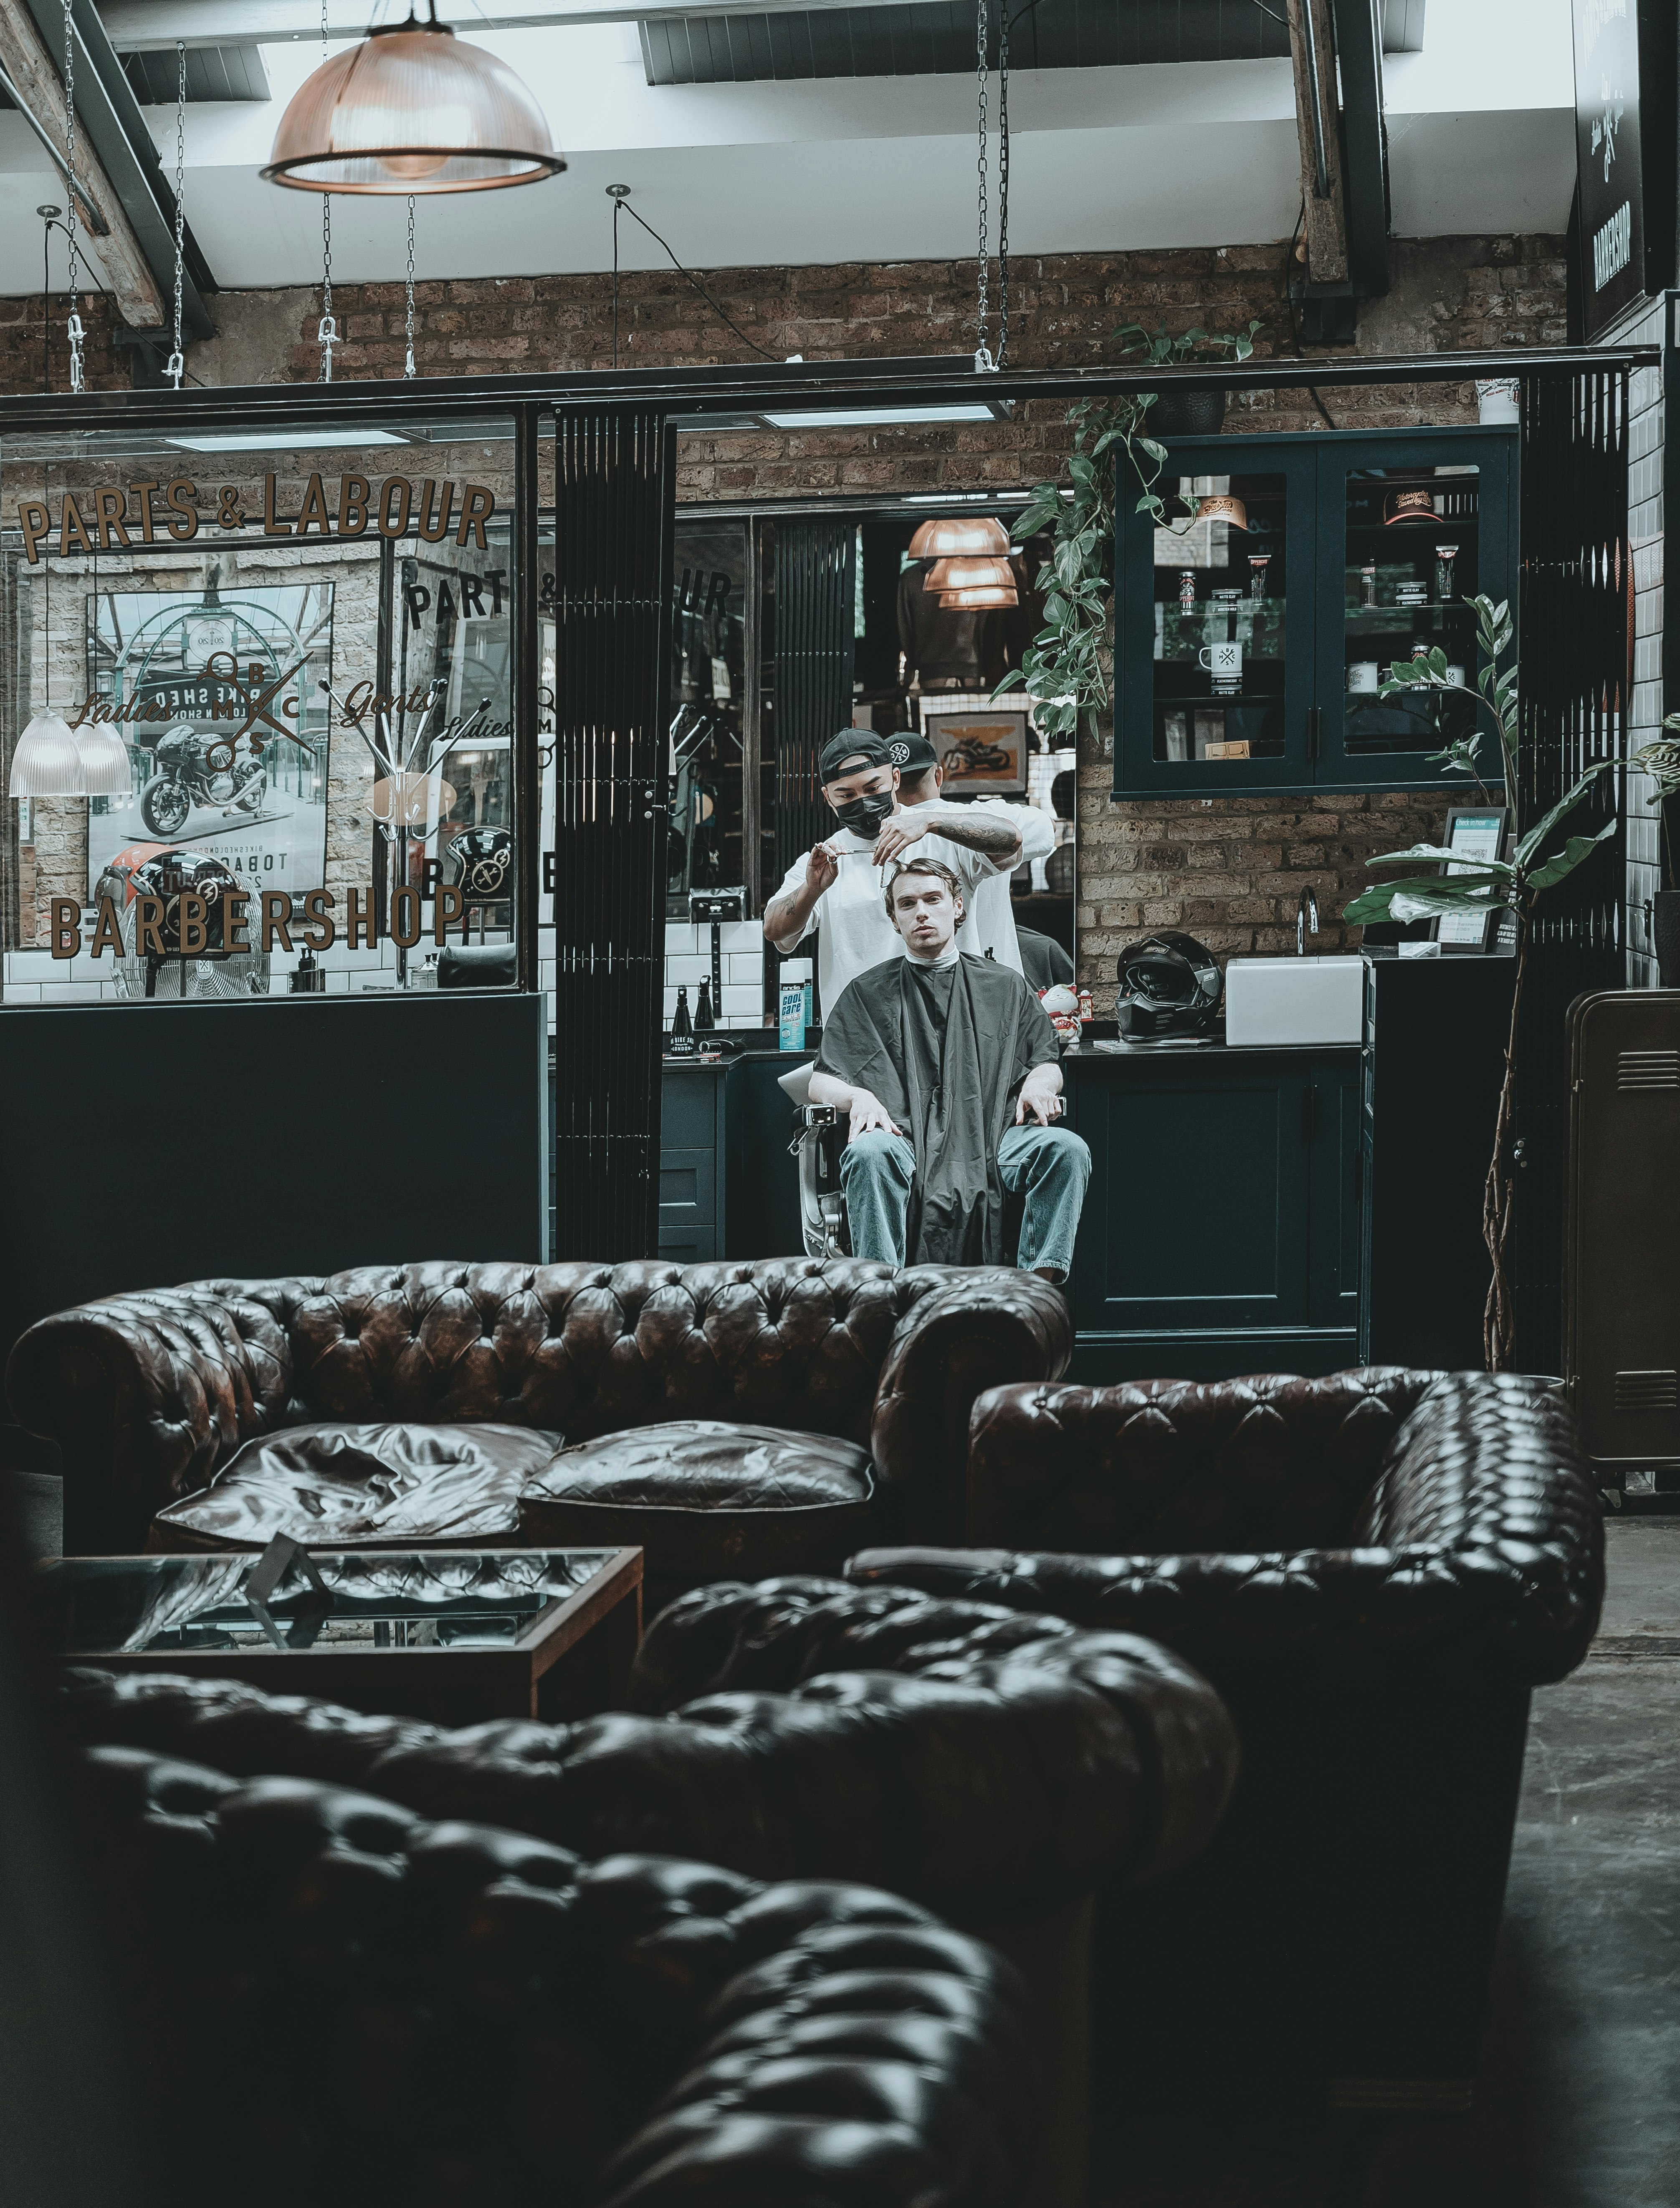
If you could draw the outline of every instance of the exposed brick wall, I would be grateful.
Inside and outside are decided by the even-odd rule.
[[[9,395],[39,393],[44,389],[42,339],[43,303],[39,294],[0,298],[0,393]],[[81,309],[85,334],[83,357],[85,383],[92,390],[121,389],[131,385],[129,356],[114,345],[111,333],[118,319],[113,303],[105,294],[83,294]],[[69,306],[65,295],[55,295],[47,301],[45,388],[62,393],[69,389],[69,349],[66,327]]]
[[[1282,282],[1283,244],[1026,257],[1011,263],[1010,364],[1019,369],[1088,365],[1119,357],[1112,331],[1125,321],[1235,330],[1258,318],[1257,357],[1293,351]],[[1009,423],[686,436],[679,441],[679,499],[770,497],[900,488],[1019,486],[1055,472],[1069,437],[1060,403],[1032,403]],[[705,270],[705,285],[741,330],[777,359],[796,352],[809,360],[969,352],[975,344],[973,264],[942,261]],[[1395,242],[1393,294],[1365,311],[1358,350],[1388,353],[1563,339],[1566,308],[1563,240],[1541,235]],[[418,284],[415,357],[422,375],[502,374],[609,368],[612,359],[611,278],[595,273]],[[620,364],[633,367],[713,364],[755,357],[674,269],[623,275],[619,303]],[[337,377],[400,377],[405,350],[403,287],[383,284],[335,285],[334,304],[345,339],[334,356]],[[1339,427],[1386,428],[1474,419],[1468,387],[1402,384],[1336,391],[1330,351],[1323,394]],[[1323,425],[1311,394],[1303,390],[1245,393],[1233,405],[1233,429],[1296,429]],[[317,293],[276,342],[291,380],[312,380],[319,372]]]
[[[1310,946],[1323,952],[1356,949],[1360,931],[1341,925],[1339,912],[1366,883],[1365,863],[1371,854],[1442,839],[1450,793],[1324,794],[1293,799],[1256,796],[1117,802],[1108,795],[1113,767],[1104,759],[1081,764],[1078,831],[1080,980],[1090,987],[1100,1013],[1112,1010],[1118,952],[1155,927],[1184,928],[1220,957],[1294,951],[1297,912],[1303,887],[1311,886],[1318,902],[1322,931]]]

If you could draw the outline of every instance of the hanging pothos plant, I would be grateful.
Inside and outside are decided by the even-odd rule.
[[[1068,486],[1048,482],[1037,484],[1012,533],[1021,543],[1047,526],[1053,532],[1052,552],[1036,582],[1045,593],[1044,627],[1024,652],[1021,667],[1006,673],[997,691],[1027,689],[1035,725],[1053,748],[1076,741],[1082,715],[1105,711],[1111,702],[1111,656],[1107,649],[1107,616],[1113,585],[1113,549],[1116,518],[1117,447],[1123,447],[1140,493],[1134,511],[1149,513],[1156,526],[1173,526],[1156,487],[1167,450],[1144,432],[1145,417],[1159,394],[1144,392],[1107,401],[1083,400],[1069,408],[1065,419],[1074,426],[1073,448],[1067,465]],[[1225,335],[1193,328],[1173,339],[1128,323],[1111,333],[1123,343],[1122,354],[1143,351],[1151,365],[1186,362],[1199,357],[1247,359],[1261,323],[1253,320],[1244,332]]]
[[[1514,1197],[1512,1138],[1521,1012],[1536,900],[1573,873],[1617,828],[1616,815],[1593,834],[1569,836],[1553,849],[1556,831],[1587,795],[1599,774],[1623,762],[1610,759],[1590,768],[1540,819],[1517,837],[1510,859],[1465,861],[1443,847],[1420,843],[1366,861],[1370,867],[1412,867],[1408,877],[1366,890],[1344,908],[1343,919],[1357,925],[1509,909],[1516,928],[1516,961],[1511,1013],[1483,1206],[1483,1234],[1492,1269],[1484,1315],[1484,1359],[1491,1372],[1509,1368],[1515,1323],[1507,1264]],[[1515,664],[1501,671],[1497,662],[1512,640],[1509,606],[1479,596],[1470,601],[1477,616],[1481,664],[1473,687],[1455,677],[1443,650],[1435,647],[1408,662],[1395,662],[1378,694],[1391,698],[1419,687],[1465,692],[1489,715],[1498,744],[1508,802],[1517,792],[1518,682]],[[1457,739],[1433,758],[1448,771],[1464,771],[1480,780],[1478,765],[1480,735]],[[1422,863],[1443,869],[1425,875],[1414,871]]]

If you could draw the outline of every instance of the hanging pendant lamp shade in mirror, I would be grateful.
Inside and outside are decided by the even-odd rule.
[[[32,717],[23,730],[14,753],[8,793],[12,799],[82,795],[87,789],[81,759],[74,734],[62,716],[48,710]]]
[[[956,556],[1006,557],[1011,549],[1009,531],[1000,520],[977,515],[939,518],[923,523],[915,531],[909,544],[909,555],[915,559]]]
[[[132,795],[133,782],[129,750],[120,736],[109,723],[93,723],[70,733],[79,755],[82,775],[81,789],[89,796]]]
[[[404,195],[482,190],[538,181],[566,168],[565,159],[553,147],[548,123],[535,98],[510,67],[482,49],[456,39],[449,27],[411,15],[401,25],[372,30],[362,41],[328,59],[297,89],[280,122],[264,178],[293,188],[333,193]]]
[[[1012,586],[1006,588],[992,585],[955,589],[939,593],[939,604],[943,609],[972,611],[1014,608],[1018,603],[1017,593]]]
[[[1015,591],[1015,578],[1008,560],[999,557],[951,557],[936,560],[925,579],[924,588],[936,592],[979,587],[1005,589]]]

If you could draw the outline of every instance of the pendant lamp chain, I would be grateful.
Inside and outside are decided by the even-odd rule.
[[[75,167],[75,41],[70,0],[63,0],[64,55],[64,82],[66,116],[66,173],[67,287],[69,296],[67,329],[70,354],[70,387],[74,393],[84,390],[82,350],[85,333],[79,309],[80,291]]]
[[[990,272],[988,246],[988,108],[990,64],[990,0],[978,0],[976,27],[978,221],[977,263],[978,322],[975,366],[981,372],[999,372],[1005,364],[1008,339],[1009,30],[1008,0],[999,0],[999,22],[998,188],[999,340],[995,358],[990,349]]]
[[[410,195],[407,202],[407,250],[405,327],[405,378],[413,378],[416,374],[414,347],[415,320],[415,195]]]
[[[178,393],[184,373],[183,328],[184,192],[184,110],[187,90],[186,49],[183,43],[177,40],[177,95],[176,112],[176,157],[174,241],[173,348],[164,372]]]
[[[977,345],[975,357],[976,368],[987,373],[996,367],[989,349],[988,170],[987,137],[989,0],[978,0],[976,23],[976,53],[978,141]]]
[[[333,309],[331,279],[331,192],[321,193],[323,258],[322,313],[318,327],[318,339],[321,354],[320,380],[327,383],[332,381],[332,350],[339,340]],[[328,0],[321,0],[321,24],[323,64],[328,57],[329,38]]]

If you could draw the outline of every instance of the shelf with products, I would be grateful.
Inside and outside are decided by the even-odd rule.
[[[1288,791],[1440,786],[1430,754],[1477,726],[1474,699],[1432,693],[1380,696],[1392,665],[1438,645],[1473,684],[1477,672],[1473,595],[1515,595],[1516,431],[1480,428],[1375,434],[1329,433],[1170,441],[1159,487],[1168,508],[1165,529],[1118,500],[1115,795],[1133,796],[1219,789]]]

